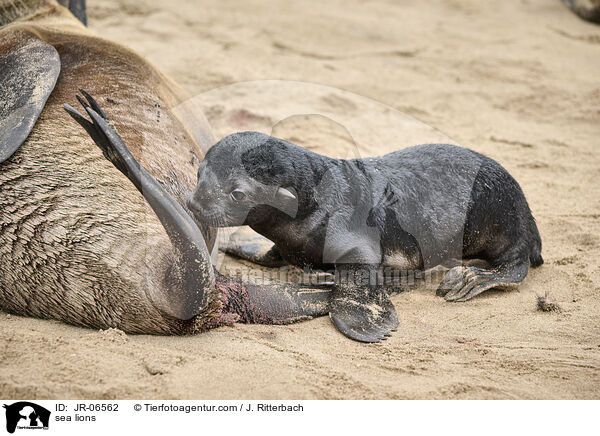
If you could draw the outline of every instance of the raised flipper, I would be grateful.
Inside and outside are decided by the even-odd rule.
[[[332,291],[330,299],[330,316],[334,324],[343,334],[352,339],[362,342],[372,343],[387,339],[398,326],[398,318],[394,306],[385,290],[372,282],[376,275],[376,269],[371,266],[342,264],[336,268],[337,281]]]
[[[466,301],[487,290],[495,287],[515,285],[523,281],[528,272],[529,266],[529,259],[525,259],[521,261],[504,264],[494,269],[488,269],[471,266],[459,266],[453,268],[447,272],[439,286],[437,292],[437,296],[443,296],[447,301],[456,302],[461,302]]]
[[[263,236],[256,233],[247,227],[242,227],[230,236],[226,244],[220,248],[222,251],[233,256],[267,267],[278,267],[286,265],[277,248],[272,242]]]
[[[78,98],[93,121],[91,122],[69,105],[64,105],[65,110],[87,131],[109,161],[132,182],[148,202],[164,227],[174,249],[174,264],[165,280],[168,284],[168,307],[162,307],[168,314],[182,320],[187,320],[200,313],[206,308],[209,296],[213,289],[215,281],[215,276],[203,235],[193,219],[178,202],[165,191],[154,177],[147,172],[136,160],[95,100],[84,91],[80,90],[88,101]]]
[[[0,107],[0,164],[7,160],[19,149],[33,128],[51,93],[54,88],[60,72],[60,59],[58,53],[52,46],[32,35],[24,34],[23,38],[16,42],[5,37],[0,42]]]

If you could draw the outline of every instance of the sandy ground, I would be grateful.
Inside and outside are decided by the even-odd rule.
[[[415,142],[433,141],[442,134],[417,122],[412,116],[457,142],[497,159],[517,178],[526,193],[543,238],[545,266],[532,271],[517,291],[491,291],[467,303],[450,304],[435,296],[435,283],[392,297],[400,317],[399,330],[381,345],[363,345],[343,338],[326,317],[288,326],[234,325],[193,337],[127,336],[118,331],[101,332],[0,313],[0,398],[84,398],[325,399],[600,398],[600,216],[600,27],[580,21],[557,0],[509,0],[490,5],[476,0],[283,2],[241,1],[89,0],[89,27],[104,37],[127,44],[199,97],[218,137],[245,128],[262,128],[332,155],[377,154]],[[563,309],[561,313],[535,311],[536,296],[548,292]],[[323,84],[332,89],[302,84],[249,84],[218,88],[242,81],[280,79]],[[285,116],[313,112],[322,116]]]

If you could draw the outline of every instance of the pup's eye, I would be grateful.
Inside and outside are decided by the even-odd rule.
[[[246,197],[245,193],[239,190],[235,190],[231,192],[231,196],[233,200],[237,201],[241,201]]]

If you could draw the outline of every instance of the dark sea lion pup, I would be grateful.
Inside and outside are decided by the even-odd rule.
[[[381,273],[388,268],[405,271],[422,271],[437,265],[457,265],[445,275],[437,292],[449,301],[465,301],[492,287],[519,283],[524,279],[530,267],[542,264],[540,235],[521,188],[505,169],[495,161],[468,149],[446,144],[428,144],[411,147],[376,158],[344,160],[325,157],[288,142],[256,132],[245,132],[228,136],[210,148],[198,171],[198,184],[187,205],[202,222],[215,226],[248,226],[275,243],[265,257],[271,262],[278,256],[291,264],[335,270],[335,282],[330,297],[330,316],[339,330],[352,339],[367,342],[376,342],[388,336],[398,325],[397,314],[381,281]],[[489,263],[488,269],[461,265],[460,259],[481,258]]]

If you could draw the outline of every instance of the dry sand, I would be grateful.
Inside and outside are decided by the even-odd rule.
[[[118,331],[101,332],[0,313],[0,398],[133,398],[229,399],[236,398],[302,399],[535,398],[600,398],[600,101],[600,27],[585,23],[569,12],[558,0],[514,0],[490,3],[473,0],[442,0],[425,2],[373,1],[339,1],[317,2],[209,1],[89,0],[89,27],[102,36],[129,45],[200,98],[217,136],[247,128],[271,129],[278,134],[332,155],[377,154],[415,142],[434,140],[440,134],[401,114],[411,115],[460,143],[497,159],[517,178],[526,193],[543,238],[545,265],[532,271],[518,290],[489,292],[466,303],[450,304],[435,296],[435,283],[392,297],[400,316],[400,328],[387,342],[377,345],[360,344],[341,337],[327,317],[287,326],[235,325],[192,337],[127,336]],[[249,84],[211,90],[242,81],[280,79],[319,83],[334,89],[299,84],[280,86]],[[280,122],[282,114],[293,114],[299,101],[313,107],[309,113],[339,114],[338,124],[319,116],[299,116]],[[563,309],[561,313],[535,311],[536,296],[548,292]]]

